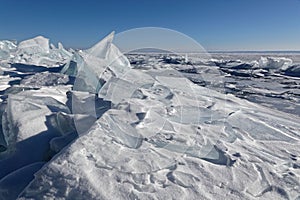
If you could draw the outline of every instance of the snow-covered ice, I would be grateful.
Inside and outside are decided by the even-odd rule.
[[[173,54],[152,54],[134,53],[123,55],[113,41],[114,32],[95,45],[87,50],[65,50],[60,42],[57,48],[45,38],[41,36],[18,43],[9,41],[0,41],[0,137],[0,199],[200,199],[300,199],[300,194],[300,87],[298,55],[237,55],[213,54],[210,59],[200,60]]]

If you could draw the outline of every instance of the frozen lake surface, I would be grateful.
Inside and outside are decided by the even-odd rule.
[[[200,199],[300,199],[300,54],[290,52],[282,53],[212,53],[210,59],[201,59],[196,55],[150,54],[134,53],[123,55],[113,43],[113,32],[89,50],[66,50],[61,43],[56,46],[49,44],[49,40],[40,36],[17,44],[9,41],[0,41],[0,199]]]

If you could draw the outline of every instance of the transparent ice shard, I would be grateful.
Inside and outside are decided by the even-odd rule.
[[[139,133],[145,137],[150,137],[157,134],[158,133],[165,131],[169,133],[173,133],[176,131],[175,130],[172,124],[165,118],[158,113],[154,111],[155,110],[150,108],[145,114],[144,118],[140,120],[136,128]]]
[[[50,142],[50,149],[55,152],[57,153],[66,146],[72,141],[76,138],[78,137],[78,136],[74,121],[74,115],[67,114],[62,112],[59,112],[51,116],[53,117],[52,123],[51,125],[56,128],[56,129],[61,135],[61,136],[53,138]]]
[[[85,50],[84,52],[91,56],[97,57],[102,59],[106,59],[107,58],[107,54],[110,48],[111,48],[111,44],[114,36],[114,32],[113,32],[108,35],[102,40],[98,43],[89,49]]]
[[[93,93],[97,93],[101,87],[102,86],[100,81],[99,79],[91,69],[87,67],[83,68],[81,68],[78,73],[78,76],[76,77],[76,81],[74,85],[74,90],[79,91],[87,91]]]
[[[130,68],[130,64],[128,60],[119,50],[115,45],[111,43],[113,38],[113,33],[111,33],[105,38],[93,47],[90,49],[83,52],[88,54],[83,54],[84,59],[88,66],[97,74],[98,78],[100,78],[104,77],[106,71],[111,71],[113,77],[114,76],[119,77],[125,74],[125,72],[129,70]]]
[[[224,115],[215,111],[205,108],[198,107],[192,106],[188,106],[183,105],[173,108],[176,110],[175,114],[171,115],[169,119],[172,121],[179,123],[186,124],[194,124],[205,123],[209,123],[216,120],[220,120],[224,119]]]
[[[84,58],[79,52],[75,52],[74,54],[67,64],[62,68],[61,73],[63,73],[73,77],[76,77],[76,80],[74,84],[74,90],[77,91],[87,91],[93,93],[97,93],[101,86],[100,78],[97,75],[97,71],[93,71],[93,65],[98,63]],[[104,69],[100,67],[102,65],[99,65],[98,71],[102,69]],[[94,57],[90,57],[91,60]],[[85,61],[89,60],[88,62]]]
[[[99,92],[99,96],[116,104],[120,103],[122,100],[131,98],[135,96],[138,91],[142,88],[149,86],[149,87],[153,85],[155,81],[150,75],[146,74],[134,69],[129,69],[119,78],[113,77],[108,80],[104,85]]]
[[[135,85],[130,82],[126,81],[122,79],[115,78],[113,77],[104,85],[100,91],[99,96],[105,99],[110,101],[115,104],[117,104],[121,102],[123,100],[128,99],[133,96],[134,92],[139,88],[139,85]]]
[[[130,64],[127,58],[120,52],[116,46],[112,44],[114,34],[113,32],[98,43],[89,49],[82,51],[75,52],[73,57],[64,67],[61,72],[72,76],[76,76],[76,80],[74,90],[84,91],[88,91],[93,93],[97,93],[103,85],[103,83],[110,79],[112,77],[119,77],[123,75],[126,71],[130,69]]]
[[[140,147],[142,143],[143,139],[143,137],[138,133],[137,132],[135,128],[128,123],[127,124],[126,113],[127,112],[115,110],[110,110],[109,113],[105,113],[99,123],[100,126],[105,128],[109,133],[110,137],[114,138],[117,142],[127,147],[135,149]]]
[[[72,100],[71,99],[72,105],[72,113],[74,116],[74,121],[76,128],[77,133],[80,135],[86,132],[93,124],[96,120],[98,118],[104,114],[107,110],[111,108],[111,106],[110,102],[104,100],[99,98],[95,94],[87,92],[77,91],[72,91],[70,96]]]
[[[119,77],[124,74],[125,74],[125,72],[129,70],[130,66],[130,62],[128,60],[120,51],[114,44],[111,44],[110,48],[107,55],[108,65],[109,63],[109,68],[115,73],[117,77]]]
[[[89,92],[76,91],[72,91],[72,113],[75,114],[88,115],[95,114],[92,116],[96,118],[95,105],[96,101],[95,103],[96,98],[95,94],[87,93]]]
[[[78,68],[81,66],[83,66],[83,60],[77,52],[74,52],[73,56],[70,59],[64,66],[61,71],[61,73],[66,74],[70,76],[77,76],[78,72]]]

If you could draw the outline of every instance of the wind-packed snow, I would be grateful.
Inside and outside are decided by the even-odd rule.
[[[300,91],[299,64],[292,57],[260,55],[257,59],[247,59],[241,54],[239,58],[229,59],[224,55],[212,55],[211,59],[202,60],[169,54],[133,54],[123,55],[113,43],[114,32],[88,50],[68,51],[59,43],[57,48],[45,38],[41,36],[18,43],[7,41],[0,41],[0,132],[0,199],[200,199],[300,199],[300,123]]]

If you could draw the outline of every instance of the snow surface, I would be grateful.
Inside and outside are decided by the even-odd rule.
[[[181,55],[151,54],[133,54],[123,55],[113,43],[114,32],[88,50],[68,51],[59,43],[57,48],[42,36],[18,43],[7,41],[0,41],[0,143],[0,199],[200,199],[300,199],[300,123],[300,87],[299,64],[289,57],[261,55],[256,59],[241,55],[233,55],[234,59],[228,59],[227,55],[215,55],[210,59],[202,60],[196,59],[194,55],[188,58]]]

